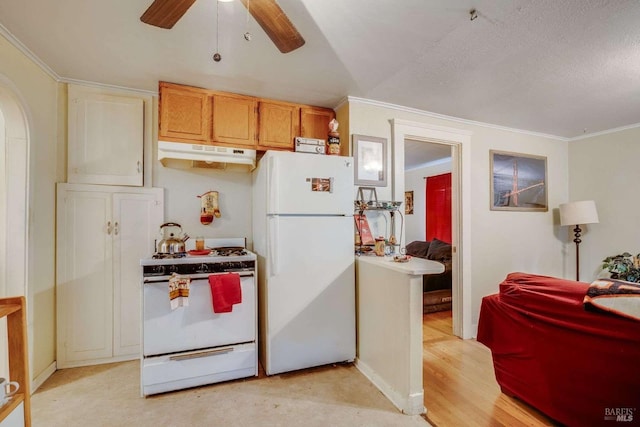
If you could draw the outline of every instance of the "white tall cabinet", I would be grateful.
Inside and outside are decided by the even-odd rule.
[[[154,241],[158,238],[159,228],[163,221],[163,189],[74,184],[57,184],[57,368],[64,368],[133,359],[139,357],[140,333],[140,259],[151,256],[154,251]]]

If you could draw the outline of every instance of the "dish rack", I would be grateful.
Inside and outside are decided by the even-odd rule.
[[[372,187],[358,187],[357,199],[354,202],[355,212],[360,215],[365,215],[365,211],[377,211],[388,212],[390,217],[389,235],[385,237],[385,246],[392,246],[392,254],[396,254],[396,246],[399,250],[401,246],[401,242],[397,241],[394,234],[395,226],[396,212],[400,215],[401,221],[400,236],[402,236],[402,230],[404,223],[404,218],[399,210],[398,210],[402,203],[399,201],[378,201],[376,188]],[[361,227],[356,226],[358,242],[356,245],[355,253],[358,255],[371,251],[371,245],[363,244]]]

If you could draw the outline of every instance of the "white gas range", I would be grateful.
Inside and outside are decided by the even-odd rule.
[[[142,339],[141,362],[141,392],[143,396],[240,378],[258,375],[256,272],[256,255],[244,249],[245,239],[205,239],[205,248],[215,248],[207,256],[187,256],[147,259],[141,260],[142,272]],[[212,292],[208,277],[235,273],[239,275],[242,299],[240,303],[234,304],[231,312],[215,313],[212,306]],[[190,279],[188,305],[172,309],[169,296],[169,280],[173,273]],[[187,240],[187,250],[193,249],[191,242]]]

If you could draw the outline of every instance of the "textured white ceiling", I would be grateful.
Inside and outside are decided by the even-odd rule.
[[[405,140],[404,143],[404,157],[405,171],[406,171],[436,164],[447,160],[451,160],[451,146],[445,144],[431,143],[421,141]]]
[[[139,19],[152,0],[121,0],[99,1],[75,0],[1,0],[0,5],[0,24],[63,79],[72,79],[153,91],[161,80],[331,107],[348,95],[381,101],[476,121],[566,137],[640,123],[640,0],[278,0],[307,42],[295,52],[280,54],[239,1],[218,4],[213,0],[198,0],[171,31],[145,25]],[[471,22],[468,10],[476,7],[479,17]],[[219,64],[210,59],[217,49],[223,58]],[[216,49],[216,6],[219,12],[218,45]],[[246,42],[242,35],[247,30],[253,34],[252,42]]]

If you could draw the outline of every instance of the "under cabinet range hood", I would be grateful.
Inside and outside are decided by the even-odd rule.
[[[256,150],[199,144],[169,142],[165,141],[158,141],[158,159],[167,167],[171,160],[179,160],[190,161],[192,167],[202,167],[209,168],[226,169],[228,165],[237,165],[242,167],[248,171],[255,169],[256,163]]]

